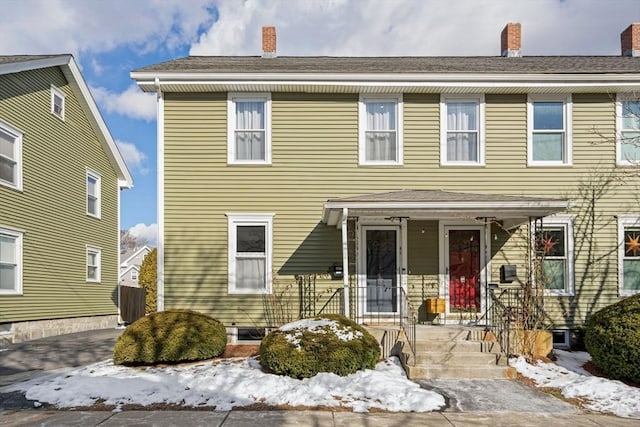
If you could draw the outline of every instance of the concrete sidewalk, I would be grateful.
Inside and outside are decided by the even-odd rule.
[[[98,426],[102,427],[123,426],[222,426],[226,427],[285,426],[326,426],[330,427],[389,426],[409,427],[416,426],[458,426],[462,427],[479,426],[513,426],[534,427],[545,426],[590,427],[605,426],[609,427],[638,426],[638,420],[623,419],[611,416],[582,414],[562,415],[513,412],[444,412],[422,413],[362,413],[323,411],[251,411],[237,410],[224,412],[204,411],[134,411],[112,412],[94,411],[90,412],[70,411],[0,411],[0,426]]]

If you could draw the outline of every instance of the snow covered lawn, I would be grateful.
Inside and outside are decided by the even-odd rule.
[[[378,364],[374,370],[361,371],[346,377],[323,373],[309,379],[297,380],[286,377],[263,373],[256,358],[235,358],[171,367],[131,368],[113,365],[110,360],[5,387],[3,391],[24,391],[28,399],[65,408],[90,406],[100,402],[117,408],[129,404],[143,405],[164,404],[213,407],[220,411],[260,403],[270,405],[346,407],[356,412],[366,412],[372,408],[397,412],[426,412],[441,409],[445,404],[444,398],[437,393],[420,388],[418,384],[408,380],[397,358],[392,358]]]
[[[587,400],[585,407],[595,411],[610,413],[623,417],[640,419],[640,389],[629,386],[619,381],[610,380],[594,376],[581,367],[591,358],[586,352],[570,352],[559,350],[554,350],[559,359],[554,363],[545,363],[540,361],[535,365],[528,364],[523,357],[511,359],[510,363],[523,375],[533,380],[540,387],[548,387],[557,388],[566,398],[579,398]]]

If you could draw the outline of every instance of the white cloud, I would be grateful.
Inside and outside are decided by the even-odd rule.
[[[157,224],[153,224],[147,225],[143,223],[138,223],[132,227],[128,230],[130,234],[137,238],[141,237],[147,240],[147,245],[153,247],[157,247],[158,233],[158,228]]]
[[[148,175],[149,169],[146,165],[147,155],[143,152],[138,149],[135,144],[123,141],[117,140],[116,142],[119,150],[123,157],[127,165],[130,170],[139,172],[142,175]]]
[[[156,99],[155,94],[147,93],[142,92],[134,83],[123,92],[116,93],[102,87],[92,87],[91,91],[96,101],[104,111],[129,117],[135,119],[142,119],[148,121],[156,119]]]
[[[261,28],[264,24],[277,26],[278,55],[356,55],[360,56],[391,55],[500,55],[500,33],[507,22],[521,22],[523,35],[522,50],[523,55],[594,54],[620,55],[619,34],[640,15],[640,3],[636,0],[603,1],[599,0],[462,0],[446,2],[442,0],[334,0],[330,1],[300,0],[295,2],[284,0],[222,0],[218,3],[219,19],[191,48],[191,55],[261,55]]]

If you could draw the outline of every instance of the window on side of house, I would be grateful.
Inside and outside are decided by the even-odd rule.
[[[528,102],[528,165],[533,166],[546,166],[571,165],[572,159],[571,124],[571,117],[572,105],[570,97],[560,97],[542,98],[530,96]]]
[[[101,278],[101,249],[94,247],[87,247],[86,252],[86,282],[100,282]]]
[[[138,279],[138,271],[134,269],[131,272],[130,277],[132,281],[137,281]]]
[[[628,296],[640,292],[640,217],[619,216],[619,223],[619,292],[620,296]]]
[[[9,229],[0,228],[0,294],[22,294],[22,251],[23,233]]]
[[[640,161],[640,100],[628,100],[618,97],[616,108],[617,108],[617,164],[621,166],[632,165],[638,165]]]
[[[484,99],[483,95],[461,97],[457,96],[443,96],[440,103],[441,115],[441,165],[484,165]]]
[[[55,86],[51,85],[51,113],[57,117],[64,121],[65,117],[65,96],[63,92]]]
[[[0,120],[0,184],[18,190],[22,190],[22,132],[7,123]]]
[[[536,240],[538,246],[537,251],[542,260],[539,270],[541,276],[540,278],[547,294],[552,295],[573,295],[574,289],[573,227],[571,218],[565,217],[554,217],[544,219],[542,229]]]
[[[88,170],[86,174],[86,209],[87,215],[98,218],[100,218],[101,212],[101,176],[95,172]]]
[[[359,106],[359,165],[401,165],[403,161],[403,140],[402,136],[403,108],[402,96],[376,97],[362,95],[360,99]]]
[[[271,294],[272,242],[272,232],[273,214],[228,214],[228,245],[229,255],[228,259],[229,271],[229,294]]]
[[[230,93],[228,99],[228,164],[271,164],[271,97],[269,93],[257,94],[236,94]]]

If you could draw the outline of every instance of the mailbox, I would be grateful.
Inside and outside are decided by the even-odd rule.
[[[342,279],[343,277],[343,266],[339,264],[333,264],[330,268],[330,274],[332,279],[335,280]]]

